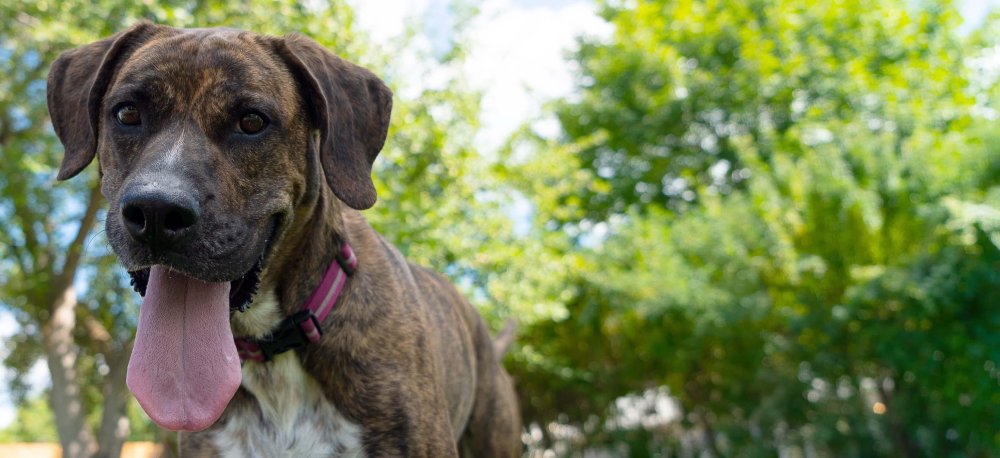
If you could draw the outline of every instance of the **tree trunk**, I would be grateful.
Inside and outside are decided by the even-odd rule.
[[[716,440],[716,434],[708,417],[708,414],[705,409],[699,407],[697,416],[699,424],[702,428],[703,438],[706,448],[712,457],[717,457],[721,456],[719,452]]]
[[[98,443],[99,449],[94,458],[116,458],[120,456],[122,447],[130,432],[130,425],[127,413],[127,404],[130,397],[125,384],[127,367],[132,347],[131,341],[125,348],[116,352],[105,353],[109,371],[103,382],[102,390],[103,400],[101,422],[98,433]]]
[[[55,299],[49,319],[43,327],[43,340],[48,366],[52,379],[52,385],[49,400],[54,417],[64,457],[69,458],[86,458],[95,452],[97,447],[91,432],[86,422],[86,415],[76,369],[77,349],[72,338],[76,320],[75,309],[77,298],[75,290],[70,284]]]
[[[61,269],[50,285],[50,308],[47,320],[42,327],[44,349],[52,381],[49,399],[64,458],[88,458],[97,451],[97,444],[86,421],[87,412],[81,396],[81,387],[76,367],[78,350],[73,334],[76,323],[77,294],[73,285],[85,247],[85,239],[94,225],[101,202],[101,197],[98,184],[93,182],[87,205],[73,241],[67,246],[65,260]]]
[[[906,431],[905,427],[900,422],[898,413],[895,410],[896,407],[892,401],[892,396],[885,387],[885,381],[888,377],[876,381],[877,391],[882,402],[886,409],[884,414],[889,425],[890,434],[894,444],[895,451],[899,456],[910,457],[919,456],[919,448]]]

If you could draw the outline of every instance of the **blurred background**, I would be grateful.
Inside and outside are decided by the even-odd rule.
[[[170,454],[172,437],[148,421],[123,384],[139,304],[103,235],[104,203],[96,188],[96,166],[68,183],[54,181],[62,150],[48,120],[44,91],[48,66],[60,52],[114,33],[143,18],[179,27],[230,26],[278,35],[297,30],[382,76],[397,93],[390,137],[374,171],[380,200],[365,216],[411,259],[448,274],[496,329],[511,316],[519,322],[518,338],[505,363],[515,378],[524,415],[526,456],[790,456],[1000,456],[1000,23],[986,0],[840,0],[833,2],[766,0],[545,0],[293,2],[0,0],[0,356],[0,443],[49,443],[5,447],[4,455],[58,453],[73,457]]]

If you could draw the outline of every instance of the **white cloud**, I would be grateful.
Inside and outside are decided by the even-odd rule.
[[[358,23],[371,37],[376,43],[385,44],[404,32],[407,24],[413,17],[418,17],[426,10],[433,0],[350,0],[349,3],[355,12]]]
[[[568,95],[573,90],[575,81],[567,58],[579,35],[607,36],[611,29],[595,12],[596,6],[589,2],[560,2],[548,7],[544,3],[530,7],[508,0],[488,0],[482,5],[481,15],[472,22],[468,33],[470,52],[465,71],[474,87],[484,90],[482,122],[479,145],[488,150],[498,147],[512,131],[524,121],[539,114],[541,106],[545,101]]]
[[[535,2],[508,0],[485,0],[480,5],[480,13],[468,26],[462,39],[469,52],[463,71],[473,88],[483,91],[482,128],[476,143],[486,152],[494,150],[523,122],[538,115],[543,102],[570,94],[574,84],[571,67],[566,58],[579,35],[607,36],[611,28],[596,15],[596,6],[591,2],[579,0],[551,0]],[[419,81],[408,81],[401,95],[415,95],[420,88],[440,83],[448,72],[426,67],[429,63],[421,60],[419,54],[430,52],[442,37],[441,28],[450,27],[451,16],[436,10],[448,7],[446,0],[422,0],[411,2],[399,0],[356,1],[356,3],[359,23],[381,47],[388,46],[413,20],[424,20],[424,35],[416,37],[415,49],[399,50],[397,63],[401,75],[420,75]]]

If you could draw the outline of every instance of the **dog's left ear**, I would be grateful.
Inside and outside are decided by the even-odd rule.
[[[392,104],[392,92],[381,80],[369,71],[337,57],[309,38],[295,33],[278,40],[276,48],[300,84],[312,118],[321,132],[320,157],[327,181],[336,195],[350,207],[360,210],[370,208],[376,202],[376,191],[371,178],[372,164],[383,146],[387,135]]]

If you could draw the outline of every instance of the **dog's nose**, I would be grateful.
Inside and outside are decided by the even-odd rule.
[[[132,237],[154,248],[169,248],[191,233],[199,218],[199,208],[196,199],[181,192],[172,192],[161,190],[146,190],[126,194],[121,201],[121,208],[123,223]]]

